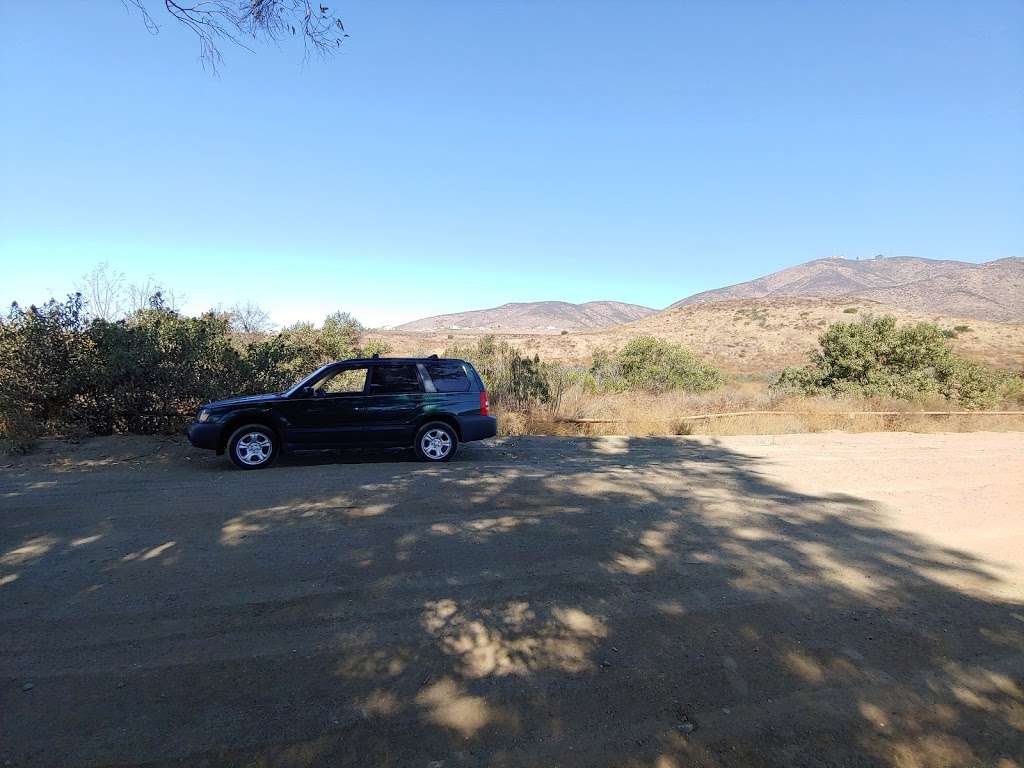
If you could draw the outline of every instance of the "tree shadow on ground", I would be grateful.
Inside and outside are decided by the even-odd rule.
[[[992,596],[999,577],[987,563],[887,527],[884,508],[847,495],[804,495],[773,482],[755,458],[720,446],[667,438],[513,440],[499,449],[466,451],[461,461],[442,466],[301,461],[262,473],[104,470],[63,478],[61,492],[36,475],[12,478],[5,486],[1,576],[3,652],[3,756],[31,764],[383,765],[862,766],[1014,766],[1024,763],[1024,606]],[[106,496],[101,504],[81,504],[90,493]],[[145,487],[125,487],[133,472]],[[33,691],[17,688],[31,674]]]

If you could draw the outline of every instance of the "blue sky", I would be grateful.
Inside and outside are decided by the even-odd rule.
[[[981,261],[1024,253],[1024,2],[690,2],[344,3],[337,6],[351,36],[337,59],[304,66],[295,48],[259,48],[255,55],[225,45],[222,75],[214,79],[197,63],[197,42],[150,3],[164,30],[154,37],[116,0],[0,3],[0,301],[32,302],[71,290],[80,275],[104,260],[138,282],[151,275],[188,296],[187,310],[251,299],[267,307],[277,321],[315,320],[340,307],[375,325],[511,301],[616,299],[661,307],[687,295],[822,256],[911,255]]]

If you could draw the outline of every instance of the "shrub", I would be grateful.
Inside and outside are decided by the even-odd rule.
[[[151,297],[144,307],[116,322],[100,318],[88,320],[82,295],[75,294],[63,302],[52,301],[24,309],[15,304],[0,322],[0,440],[7,449],[23,449],[41,434],[88,430],[96,433],[161,431],[180,428],[203,402],[232,394],[282,390],[323,363],[363,354],[387,354],[388,345],[372,341],[361,351],[358,346],[363,327],[346,312],[329,315],[321,328],[301,323],[270,337],[255,334],[249,343],[240,343],[233,332],[229,314],[209,312],[197,317],[186,317],[167,307],[158,293]]]
[[[591,392],[621,392],[626,390],[627,384],[623,376],[617,360],[612,354],[605,350],[597,350],[593,353],[591,365],[582,383],[585,390]]]
[[[382,340],[376,339],[367,342],[361,347],[357,348],[357,354],[361,357],[372,357],[377,356],[384,357],[391,353],[394,347]]]
[[[227,316],[208,313],[196,318],[182,316],[158,305],[137,312],[124,321],[95,320],[86,331],[94,354],[93,364],[83,375],[87,401],[84,415],[91,431],[105,434],[116,432],[150,432],[174,429],[203,402],[243,389],[247,371],[245,362],[231,342],[229,322]]]
[[[536,404],[550,402],[552,398],[552,380],[559,371],[559,367],[541,363],[539,357],[530,358],[522,355],[506,341],[497,341],[494,336],[488,335],[479,340],[474,346],[452,346],[446,349],[444,356],[464,359],[472,363],[482,378],[495,405],[512,410],[525,410]]]
[[[783,393],[810,395],[820,392],[821,384],[819,373],[816,368],[808,367],[786,367],[774,383],[773,388]]]
[[[348,313],[336,312],[326,318],[320,329],[308,322],[297,323],[282,330],[269,350],[259,350],[264,357],[269,352],[274,352],[280,356],[272,361],[281,382],[286,382],[283,386],[292,383],[305,374],[329,362],[352,357],[360,353],[358,343],[363,329],[357,320]]]
[[[722,377],[719,371],[680,345],[658,339],[652,336],[640,336],[631,340],[616,356],[617,366],[628,388],[655,392],[676,389],[697,393],[713,390],[722,384]]]
[[[630,391],[660,392],[677,389],[697,393],[710,391],[721,385],[723,380],[719,371],[683,347],[651,336],[642,336],[632,339],[620,352],[612,353],[599,349],[593,353],[591,366],[581,380],[584,391],[612,393]]]
[[[0,453],[21,453],[30,450],[43,432],[41,425],[24,409],[16,403],[10,402],[0,402]]]
[[[83,301],[80,294],[75,294],[62,303],[51,300],[40,307],[31,306],[25,310],[13,303],[7,317],[0,322],[0,438],[22,445],[22,438],[29,441],[48,428],[59,428],[80,414],[88,373],[93,367],[93,350],[87,335]]]
[[[941,329],[929,323],[920,323],[898,328],[894,317],[887,316],[831,325],[819,338],[820,350],[811,353],[811,366],[804,368],[786,368],[773,385],[778,390],[809,394],[817,392],[893,397],[908,400],[915,400],[931,396],[941,396],[966,408],[979,408],[993,404],[1008,393],[1013,378],[961,358],[950,350]]]
[[[854,314],[858,313],[859,309],[858,307],[848,307],[843,310],[843,313],[850,314]]]

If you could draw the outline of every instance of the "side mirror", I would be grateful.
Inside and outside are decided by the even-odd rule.
[[[311,386],[303,386],[299,391],[300,396],[303,398],[312,398],[316,396],[316,390]]]

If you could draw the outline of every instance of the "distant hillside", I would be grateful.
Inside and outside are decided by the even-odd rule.
[[[1024,325],[907,310],[861,299],[771,297],[763,299],[743,299],[697,303],[664,310],[629,324],[605,327],[601,329],[560,334],[528,332],[497,333],[528,355],[539,354],[541,358],[587,366],[595,349],[618,350],[638,335],[652,335],[682,344],[729,372],[761,375],[807,361],[807,351],[816,346],[818,336],[833,322],[848,322],[872,315],[894,315],[900,323],[932,322],[951,332],[950,346],[965,356],[1003,369],[1024,370]],[[441,353],[450,345],[476,342],[486,331],[468,329],[436,332],[376,331],[369,336],[388,342],[396,355]]]
[[[554,301],[545,302],[509,303],[498,307],[430,317],[396,326],[396,330],[411,331],[474,330],[513,332],[554,333],[595,329],[634,321],[652,315],[656,310],[642,306],[612,301],[597,301],[578,304]]]
[[[980,264],[909,257],[886,257],[861,261],[837,258],[820,259],[783,270],[748,282],[696,294],[675,303],[671,307],[730,300],[786,297],[809,298],[859,298],[921,312],[1005,322],[1024,322],[1024,258],[1007,258]]]

